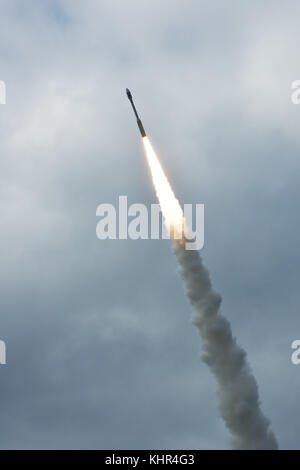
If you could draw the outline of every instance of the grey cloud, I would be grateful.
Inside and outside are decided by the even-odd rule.
[[[7,342],[7,366],[1,366],[1,448],[228,448],[228,434],[218,417],[214,396],[214,381],[196,354],[201,348],[189,318],[189,310],[168,242],[101,242],[95,238],[97,204],[117,201],[119,194],[127,194],[130,202],[156,202],[135,123],[124,92],[126,86],[132,88],[146,127],[181,202],[203,202],[205,206],[205,244],[203,256],[216,288],[223,294],[223,314],[229,318],[238,341],[245,349],[259,385],[263,405],[282,448],[298,448],[298,369],[290,364],[290,343],[299,335],[298,254],[299,227],[297,212],[299,163],[298,108],[290,103],[290,82],[298,78],[295,54],[298,41],[298,2],[272,2],[272,17],[269,10],[270,2],[226,2],[226,9],[218,2],[86,1],[84,7],[72,1],[55,2],[6,0],[1,3],[0,30],[0,78],[7,83],[7,104],[0,107],[0,212],[1,216],[0,337]],[[230,275],[224,271],[230,258]]]

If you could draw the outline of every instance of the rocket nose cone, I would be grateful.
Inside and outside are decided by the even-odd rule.
[[[129,99],[133,98],[132,97],[130,90],[127,88],[126,89],[126,93]]]

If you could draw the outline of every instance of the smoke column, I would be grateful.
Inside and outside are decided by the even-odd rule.
[[[209,367],[217,379],[219,407],[221,415],[227,427],[233,436],[232,445],[233,449],[277,449],[277,444],[274,434],[269,430],[270,422],[263,414],[260,408],[257,383],[249,368],[244,350],[239,347],[233,337],[230,325],[227,319],[219,313],[221,301],[221,296],[213,290],[208,271],[203,265],[199,252],[186,250],[184,246],[174,242],[173,247],[179,266],[179,270],[184,282],[186,295],[193,307],[192,322],[196,327],[201,338],[202,354],[202,359]]]
[[[236,341],[232,334],[231,327],[227,319],[219,312],[221,301],[221,297],[212,287],[209,274],[203,263],[198,251],[186,250],[184,244],[173,239],[173,250],[177,259],[181,276],[184,282],[185,293],[193,307],[192,322],[196,327],[201,338],[202,358],[216,377],[218,388],[217,393],[221,415],[232,436],[232,448],[237,449],[278,449],[276,438],[270,429],[270,422],[261,412],[257,384],[248,364],[245,351],[237,345]],[[183,222],[183,213],[157,157],[148,138],[143,137],[144,145],[156,192],[164,217],[166,225],[169,230],[171,226],[182,230]]]

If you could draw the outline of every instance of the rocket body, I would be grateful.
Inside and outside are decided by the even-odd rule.
[[[132,106],[134,113],[136,117],[138,126],[142,137],[144,137],[146,136],[146,132],[145,131],[141,120],[139,116],[135,107],[131,93],[129,89],[127,87],[126,89],[126,93],[129,100]]]

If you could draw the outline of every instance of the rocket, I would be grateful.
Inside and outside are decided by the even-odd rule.
[[[126,93],[129,100],[131,104],[136,117],[138,126],[142,137],[146,137],[146,133],[143,126],[141,119],[140,119],[135,107],[133,100],[132,95],[129,89],[127,87],[126,89]]]

